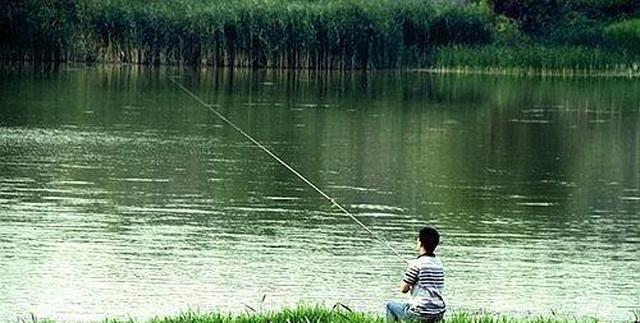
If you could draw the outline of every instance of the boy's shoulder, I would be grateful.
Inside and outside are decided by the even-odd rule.
[[[415,259],[411,260],[410,264],[413,266],[418,267],[443,267],[443,264],[439,257],[435,256],[422,256],[424,257],[419,257]]]

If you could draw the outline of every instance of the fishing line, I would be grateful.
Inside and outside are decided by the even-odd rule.
[[[169,77],[169,80],[201,104],[212,112],[230,126],[239,132],[245,137],[273,158],[321,195],[321,196],[330,201],[331,204],[348,216],[365,230],[373,238],[378,241],[406,263],[409,262],[387,242],[376,234],[357,218],[353,215],[334,199],[321,190],[309,180],[258,141],[252,137],[215,109],[212,104],[208,104],[195,94],[171,77]]]

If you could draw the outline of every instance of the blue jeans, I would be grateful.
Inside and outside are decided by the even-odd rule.
[[[388,321],[393,321],[410,320],[415,319],[414,314],[410,311],[410,307],[408,303],[404,302],[392,301],[387,301],[385,307],[386,313],[386,317]]]

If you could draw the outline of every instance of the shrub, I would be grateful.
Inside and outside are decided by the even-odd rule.
[[[494,25],[496,37],[496,41],[499,45],[504,46],[520,46],[524,44],[530,43],[530,39],[527,35],[522,32],[517,23],[513,19],[500,15],[499,15],[494,18]]]
[[[485,45],[493,42],[495,35],[495,31],[491,20],[491,16],[487,8],[479,5],[473,5],[471,6],[455,6],[436,17],[433,23],[430,27],[430,38],[435,45]]]
[[[606,24],[601,21],[590,18],[578,12],[567,12],[564,17],[553,25],[550,29],[545,38],[545,42],[557,45],[595,46],[607,45],[602,36],[602,30]]]
[[[525,32],[534,35],[538,35],[543,34],[550,29],[553,24],[562,16],[562,5],[559,0],[488,0],[489,4],[495,13],[506,16],[515,20]]]
[[[640,18],[627,20],[612,24],[604,28],[603,34],[608,39],[624,48],[636,53],[640,53]]]
[[[572,11],[577,12],[591,19],[602,20],[609,20],[624,16],[631,16],[636,10],[640,9],[640,1],[636,0],[576,0],[568,1],[566,0],[567,11],[571,12]]]

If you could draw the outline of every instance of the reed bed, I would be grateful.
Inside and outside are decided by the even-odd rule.
[[[480,39],[491,39],[488,11],[472,8],[461,10],[450,5],[436,4],[431,0],[333,0],[321,1],[267,0],[222,0],[198,1],[158,0],[144,3],[119,0],[67,0],[63,1],[43,0],[9,0],[8,10],[0,14],[0,29],[7,39],[0,46],[0,56],[7,60],[32,61],[91,61],[134,63],[154,65],[203,65],[224,66],[333,69],[368,68],[386,68],[408,66],[428,66],[431,62],[434,47],[431,40],[441,35],[456,34],[455,30],[466,30],[455,22],[486,26],[473,34],[481,34]],[[464,41],[464,34],[456,42]],[[463,14],[460,19],[450,19]],[[475,43],[478,39],[468,38]]]
[[[455,5],[460,1],[430,0],[155,0],[145,2],[121,0],[4,0],[0,14],[0,60],[24,62],[95,62],[158,65],[263,67],[280,68],[333,69],[431,68],[455,70],[474,69],[599,71],[603,70],[636,71],[639,64],[637,45],[637,20],[610,26],[605,33],[613,45],[588,47],[555,45],[550,47],[528,42],[516,25],[499,17],[480,1],[465,5]],[[505,37],[515,39],[516,45],[504,46]],[[503,26],[511,26],[506,34]]]
[[[640,55],[619,51],[606,50],[596,47],[564,46],[554,46],[550,47],[538,45],[511,47],[490,46],[478,47],[472,47],[450,46],[439,49],[434,60],[434,70],[454,70],[459,72],[474,71],[497,72],[501,71],[511,74],[573,74],[597,74],[602,73],[628,75],[640,75]]]

